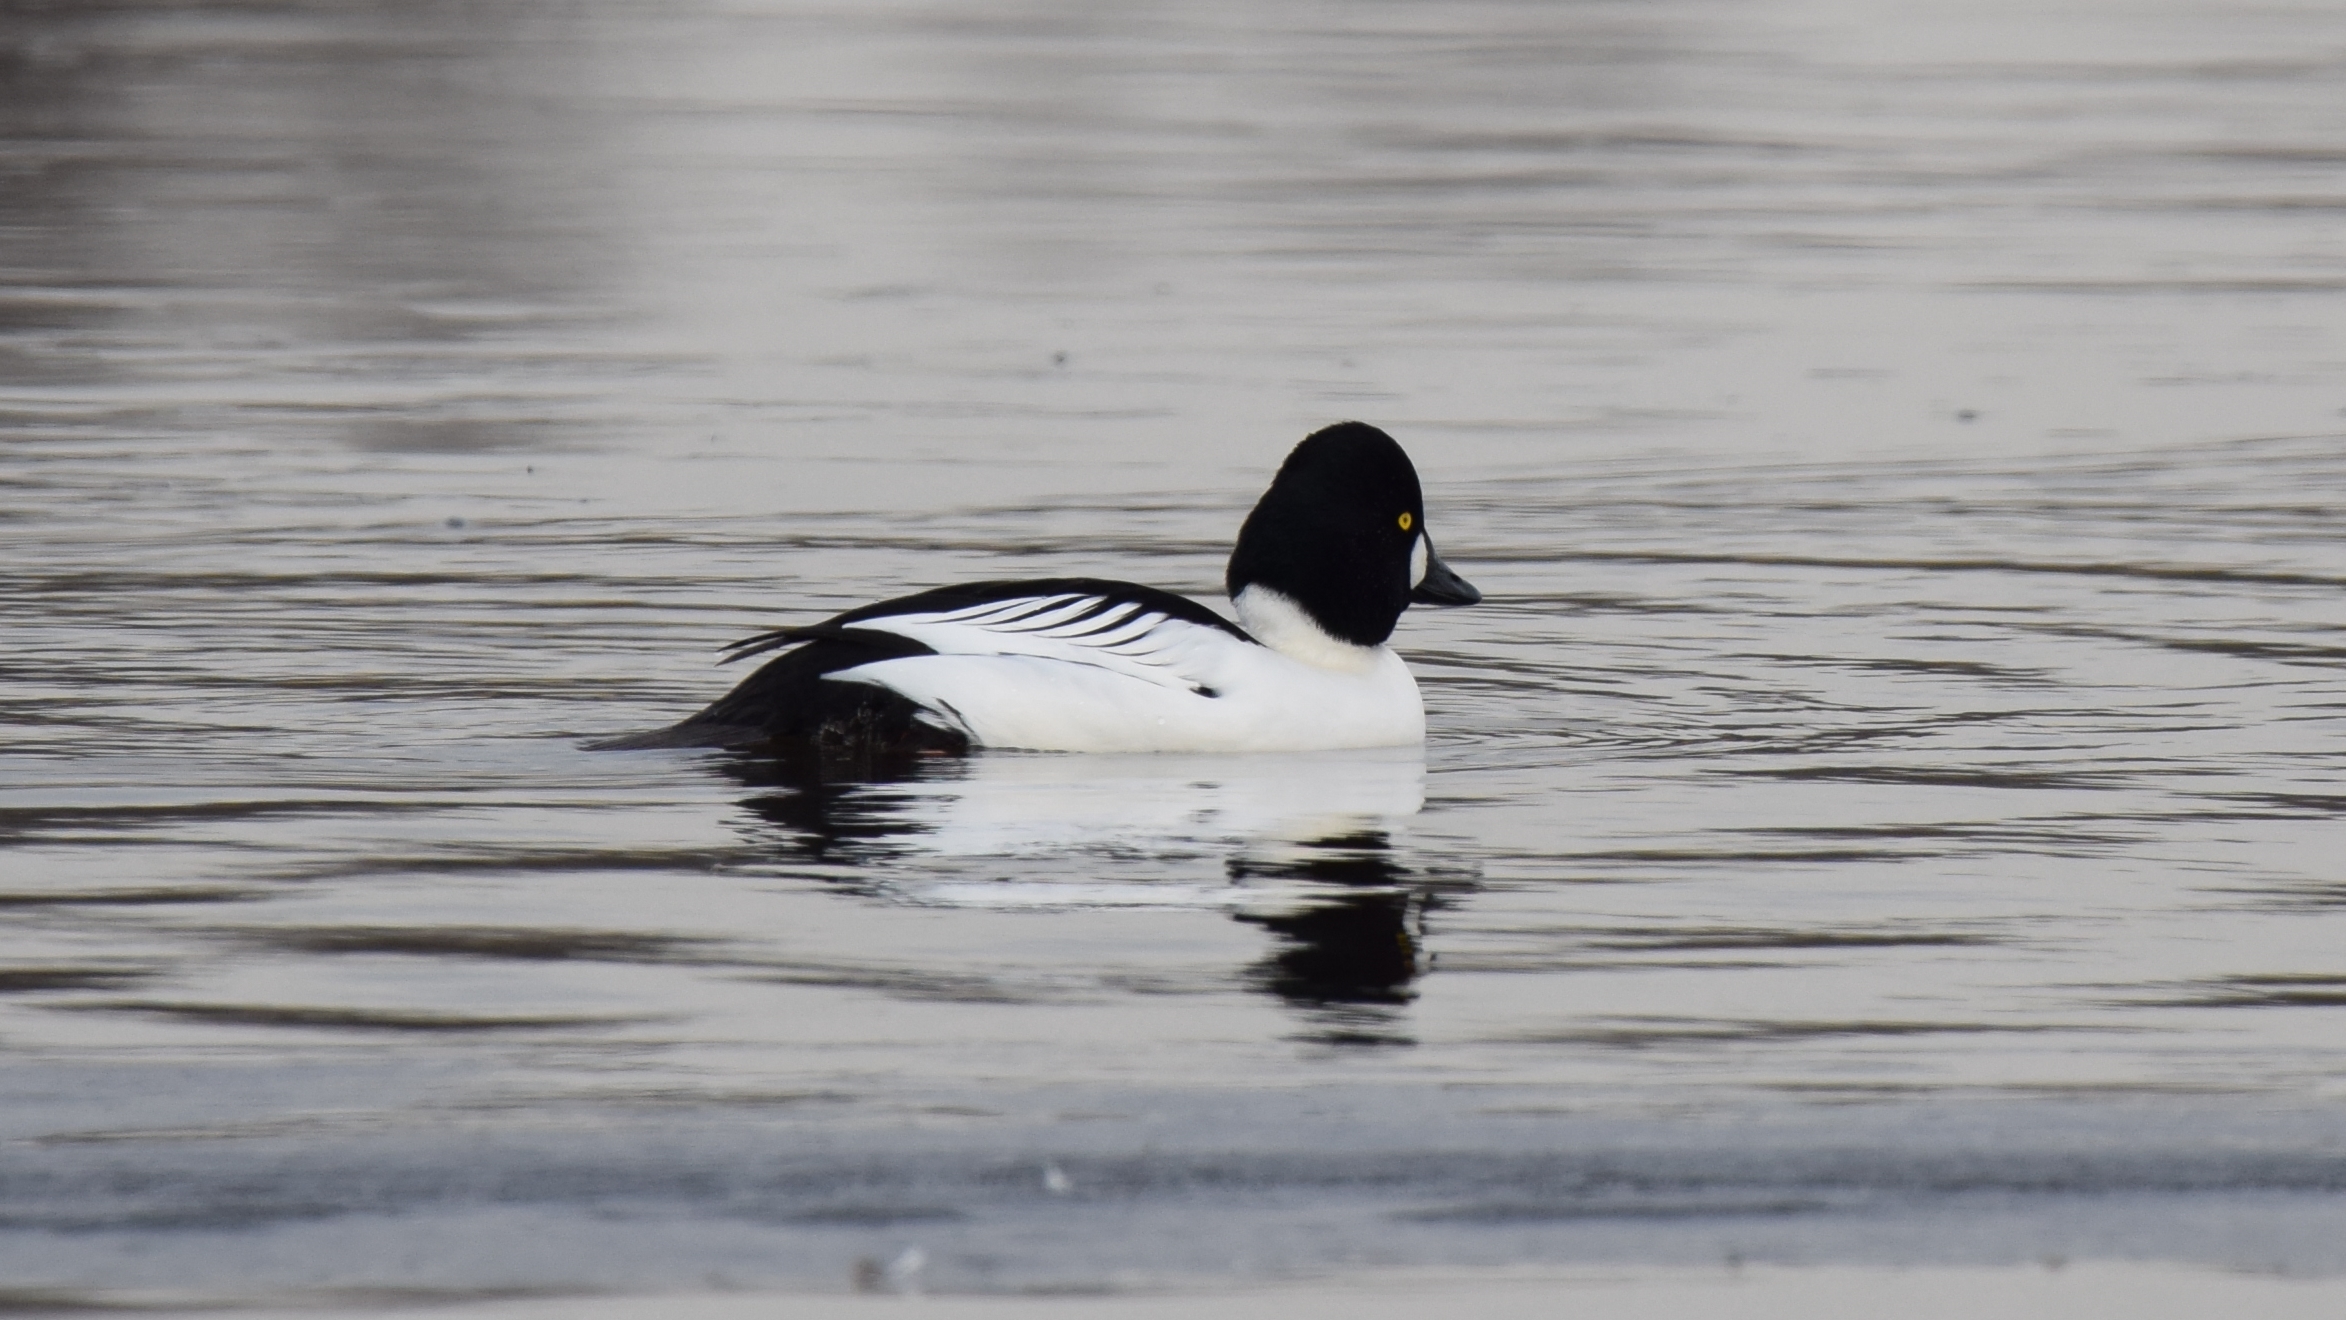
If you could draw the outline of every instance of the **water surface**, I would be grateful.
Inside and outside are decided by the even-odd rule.
[[[1644,5],[854,6],[111,6],[0,18],[0,1052],[0,1276],[21,1300],[159,1288],[235,1298],[352,1289],[1018,1288],[1539,1261],[1969,1263],[2099,1255],[2331,1273],[2346,1264],[2346,882],[2338,878],[2346,323],[2346,24],[2322,5],[1746,6]],[[1088,573],[1214,596],[1230,535],[1289,443],[1350,415],[1387,425],[1419,460],[1435,535],[1487,604],[1403,620],[1433,732],[1422,756],[977,758],[864,775],[700,753],[591,753],[585,740],[673,720],[726,687],[716,647],[762,628],[953,579]]]

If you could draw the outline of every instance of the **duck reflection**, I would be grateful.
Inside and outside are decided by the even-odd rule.
[[[1408,1043],[1402,1013],[1429,961],[1422,949],[1424,918],[1448,883],[1408,863],[1395,839],[1425,800],[1423,752],[1415,748],[1245,757],[988,755],[966,758],[733,757],[718,762],[727,774],[757,792],[744,800],[765,846],[835,869],[831,878],[849,889],[931,901],[991,905],[1189,904],[1215,906],[1274,937],[1274,948],[1243,972],[1245,983],[1293,1005],[1307,1019],[1306,1039],[1343,1045]]]
[[[759,792],[741,803],[757,817],[779,830],[785,850],[814,861],[858,861],[886,853],[891,840],[914,838],[929,831],[927,825],[895,809],[901,800],[887,785],[915,783],[950,773],[951,763],[931,757],[832,757],[807,749],[784,755],[727,758],[721,769],[742,784]]]
[[[1378,830],[1299,843],[1275,861],[1244,855],[1228,863],[1232,879],[1240,883],[1269,879],[1307,882],[1299,900],[1267,911],[1240,910],[1236,917],[1277,935],[1281,944],[1249,970],[1251,981],[1303,1011],[1312,1024],[1310,1038],[1331,1044],[1410,1044],[1399,1009],[1415,997],[1414,984],[1431,957],[1423,952],[1424,914],[1437,900],[1432,885],[1399,862],[1389,834]]]

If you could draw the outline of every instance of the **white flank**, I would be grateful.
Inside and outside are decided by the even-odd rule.
[[[1064,751],[1297,751],[1404,745],[1423,741],[1425,720],[1416,684],[1399,657],[1386,648],[1354,648],[1329,637],[1279,598],[1326,646],[1343,648],[1341,668],[1242,641],[1227,632],[1127,604],[1085,619],[1099,597],[1067,595],[998,601],[961,610],[860,620],[852,627],[907,636],[939,653],[876,662],[831,674],[833,680],[867,683],[894,690],[990,747]]]

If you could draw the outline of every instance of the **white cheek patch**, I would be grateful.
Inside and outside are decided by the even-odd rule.
[[[1426,537],[1421,533],[1414,539],[1410,562],[1410,585],[1414,588],[1422,584],[1428,571],[1430,559],[1429,547]]]

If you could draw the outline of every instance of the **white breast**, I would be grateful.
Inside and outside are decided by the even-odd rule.
[[[858,620],[854,628],[896,633],[927,645],[939,654],[880,661],[828,675],[834,680],[869,683],[898,692],[984,746],[1062,751],[1297,751],[1403,745],[1423,742],[1422,699],[1405,664],[1387,648],[1346,648],[1358,663],[1343,669],[1320,667],[1211,627],[1126,604],[1101,612],[1098,597],[1068,596],[1003,602],[947,613]]]

